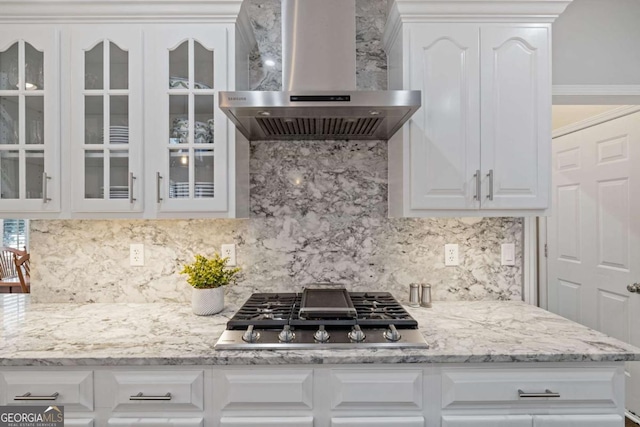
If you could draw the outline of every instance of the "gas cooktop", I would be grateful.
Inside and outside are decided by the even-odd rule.
[[[300,293],[256,293],[251,296],[227,323],[227,328],[215,345],[216,349],[297,349],[318,348],[427,348],[428,345],[419,331],[417,322],[389,292],[348,292],[343,288],[309,288]]]

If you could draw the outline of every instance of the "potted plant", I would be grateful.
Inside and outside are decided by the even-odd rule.
[[[193,287],[192,298],[192,308],[194,313],[198,315],[210,315],[220,312],[224,307],[224,286],[236,283],[238,273],[242,270],[238,267],[234,268],[227,267],[228,258],[222,258],[216,253],[211,259],[198,254],[195,257],[195,261],[184,266],[180,274],[188,274],[187,282]]]

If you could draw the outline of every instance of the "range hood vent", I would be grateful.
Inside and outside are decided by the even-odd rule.
[[[219,107],[233,122],[241,133],[249,140],[339,140],[348,139],[387,140],[402,126],[421,105],[420,91],[355,91],[355,0],[282,0],[283,80],[284,92],[245,91],[241,92],[219,92]]]

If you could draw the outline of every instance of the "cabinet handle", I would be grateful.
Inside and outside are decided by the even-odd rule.
[[[33,395],[29,392],[28,392],[23,395],[19,396],[15,396],[14,399],[16,401],[56,401],[60,393],[56,392],[48,396],[37,396]]]
[[[43,203],[46,203],[52,200],[52,199],[48,197],[47,190],[47,183],[51,178],[52,177],[48,176],[46,172],[43,172],[42,179],[43,195],[42,199]]]
[[[544,393],[529,393],[522,391],[524,390],[519,389],[518,394],[519,398],[558,398],[560,397],[560,393],[553,392],[548,389],[546,389]]]
[[[475,201],[476,200],[480,200],[481,194],[481,171],[476,169],[476,174],[475,172],[474,177],[476,181],[476,192],[474,196]]]
[[[161,196],[161,186],[160,182],[162,178],[162,177],[158,171],[156,174],[156,190],[157,202],[158,204],[162,202],[163,200]]]
[[[136,178],[133,173],[134,172],[130,172],[129,177],[129,200],[132,205],[137,199],[133,197],[135,196],[133,194],[134,188],[134,181]]]
[[[158,395],[154,396],[152,395],[144,396],[142,392],[140,392],[136,395],[132,396],[130,396],[130,400],[135,401],[168,401],[172,399],[171,393],[169,392],[164,395]]]
[[[493,199],[494,194],[493,181],[493,170],[491,169],[487,175],[487,176],[489,179],[489,193],[487,196],[488,199],[492,201]]]

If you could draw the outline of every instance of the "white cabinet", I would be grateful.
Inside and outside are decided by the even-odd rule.
[[[120,427],[178,427],[204,427],[204,420],[201,418],[113,418],[108,420],[107,426]]]
[[[624,418],[620,415],[542,415],[533,417],[533,427],[622,427],[624,424]]]
[[[147,65],[156,72],[147,79],[148,104],[146,109],[147,159],[147,168],[155,185],[153,206],[160,212],[226,212],[228,208],[228,185],[229,179],[227,119],[218,107],[218,91],[229,89],[228,68],[230,60],[227,44],[227,30],[224,26],[171,24],[150,28],[146,49],[149,54]]]
[[[396,0],[387,23],[385,42],[389,65],[389,87],[393,89],[418,90],[422,91],[422,106],[402,129],[389,140],[389,211],[391,216],[423,216],[461,215],[484,216],[505,215],[509,216],[538,215],[549,207],[551,123],[551,24],[554,14],[542,19],[531,8],[522,22],[515,4],[504,2],[505,15],[492,17],[491,8],[480,1],[463,5],[456,1],[433,10],[427,1],[419,4]],[[482,7],[487,7],[483,16],[474,16]],[[465,15],[465,8],[474,9]],[[458,14],[465,19],[456,20]]]
[[[267,417],[261,416],[259,417],[223,417],[220,422],[220,427],[314,427],[313,417],[288,417],[284,416],[274,417]]]
[[[131,0],[126,5],[100,0],[78,7],[74,2],[64,0],[55,8],[42,8],[34,25],[32,4],[14,4],[10,16],[0,16],[0,214],[6,218],[158,218],[237,217],[248,215],[248,142],[230,130],[228,119],[217,107],[219,91],[249,89],[249,54],[255,44],[250,22],[240,0],[225,2],[182,1],[178,9],[170,3],[149,8],[145,0]]]
[[[71,44],[70,83],[72,94],[71,110],[72,136],[71,140],[72,174],[72,208],[74,212],[142,212],[144,200],[142,174],[143,137],[142,120],[142,82],[143,72],[142,29],[134,26],[110,25],[76,26],[70,28]]]
[[[64,425],[67,427],[94,427],[94,420],[89,418],[82,418],[74,419],[66,417],[65,416]]]
[[[0,28],[0,213],[3,218],[22,218],[28,213],[41,212],[43,217],[60,211],[61,204],[60,195],[61,180],[59,150],[60,146],[60,74],[59,70],[60,52],[60,34],[52,25],[31,25],[27,27],[20,25],[2,24]]]
[[[527,415],[492,415],[490,416],[443,416],[441,426],[444,427],[532,427],[532,417]]]
[[[423,417],[419,416],[420,417],[364,417],[342,418],[332,418],[331,423],[331,427],[424,427],[425,422]]]

